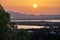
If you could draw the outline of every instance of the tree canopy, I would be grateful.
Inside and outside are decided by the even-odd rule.
[[[9,28],[10,26],[9,25],[10,25],[10,16],[9,13],[4,10],[4,8],[0,5],[0,40],[29,40],[29,36],[27,30],[17,30],[17,32],[10,32],[15,30],[10,30],[10,28]],[[16,30],[15,31],[16,31]]]

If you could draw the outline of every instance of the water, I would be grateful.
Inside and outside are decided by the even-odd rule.
[[[43,21],[54,22],[60,22],[60,20],[15,20],[11,20],[11,22],[34,22],[35,21],[35,22],[39,21]]]
[[[18,29],[39,29],[44,27],[46,26],[37,26],[25,25],[17,25],[18,27]]]
[[[39,26],[27,25],[17,25],[18,27],[18,29],[35,29],[44,28],[46,26]],[[43,21],[54,22],[60,22],[60,20],[11,20],[11,22],[32,22]]]

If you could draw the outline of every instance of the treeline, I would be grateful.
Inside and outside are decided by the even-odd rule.
[[[30,40],[29,34],[28,34],[27,30],[11,30],[10,27],[11,29],[10,21],[10,17],[9,13],[5,11],[3,7],[0,5],[0,40]]]

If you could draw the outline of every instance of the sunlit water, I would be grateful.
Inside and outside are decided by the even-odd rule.
[[[18,27],[18,29],[35,29],[44,28],[46,26],[38,26],[26,25],[17,25]],[[11,22],[32,22],[43,21],[54,22],[60,22],[60,20],[11,20]]]
[[[11,20],[11,22],[34,22],[35,21],[35,22],[39,21],[43,21],[54,22],[60,22],[60,20],[15,20]]]
[[[37,29],[45,27],[43,26],[37,26],[25,25],[17,25],[18,27],[18,29]]]

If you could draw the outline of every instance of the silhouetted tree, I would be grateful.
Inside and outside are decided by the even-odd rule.
[[[9,29],[10,17],[9,19],[10,15],[8,13],[8,11],[7,13],[1,5],[0,6],[0,40],[7,40],[8,39],[8,35]]]
[[[29,35],[27,31],[28,30],[22,30],[24,29],[20,30],[12,30],[8,29],[10,28],[10,17],[9,13],[5,11],[3,7],[0,5],[0,40],[29,40]],[[15,28],[13,24],[13,29],[16,29],[17,27],[16,25]],[[11,31],[12,31],[12,32],[11,33]]]
[[[30,40],[30,37],[27,31],[27,30],[22,29],[20,30],[19,30],[15,33],[14,34],[12,37],[12,40]]]
[[[18,29],[17,24],[13,22],[11,22],[10,25],[11,30],[14,30]]]

